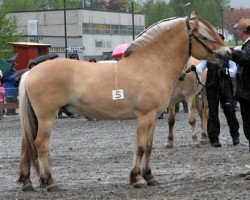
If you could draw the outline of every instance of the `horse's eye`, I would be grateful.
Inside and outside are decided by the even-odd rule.
[[[207,38],[203,36],[199,39],[206,40],[207,40]]]

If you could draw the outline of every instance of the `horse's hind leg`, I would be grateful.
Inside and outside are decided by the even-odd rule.
[[[167,143],[165,145],[166,148],[173,148],[173,144],[174,138],[173,133],[173,129],[175,122],[175,112],[174,108],[175,109],[174,105],[170,105],[169,103],[168,109],[169,113],[168,111],[168,123],[169,129],[167,139]]]
[[[189,123],[192,128],[192,145],[195,147],[201,147],[200,144],[199,140],[198,142],[198,137],[197,137],[195,125],[196,125],[195,112],[195,97],[190,97],[188,100],[188,117]]]
[[[209,143],[209,141],[207,132],[207,128],[208,110],[208,106],[205,92],[204,87],[203,89],[200,93],[200,94],[196,96],[196,108],[198,112],[200,118],[201,124],[202,133],[201,135],[200,142],[201,144],[205,144]]]
[[[47,190],[50,191],[55,191],[59,189],[58,187],[52,178],[51,174],[49,170],[48,153],[48,145],[54,118],[49,118],[49,117],[46,119],[38,119],[38,125],[39,123],[38,129],[37,136],[35,140],[35,145],[37,149],[38,157],[38,162],[40,174],[40,182],[42,187],[46,186]]]
[[[19,175],[18,182],[23,184],[22,189],[22,191],[33,191],[34,189],[32,185],[32,183],[30,179],[30,174],[31,162],[28,156],[28,153],[25,149],[24,144],[24,138],[22,138],[21,149],[21,155],[20,166],[20,170]]]
[[[142,166],[141,164],[142,175],[147,182],[147,185],[150,186],[155,186],[159,185],[159,182],[158,182],[156,177],[152,174],[150,166],[149,166],[153,142],[153,137],[155,126],[155,122],[152,128],[151,135],[148,139],[147,146],[146,144],[145,152],[142,159]]]
[[[156,115],[155,113],[151,113],[146,116],[139,116],[137,120],[137,130],[135,147],[134,158],[134,164],[133,168],[130,173],[130,184],[134,187],[138,188],[140,187],[144,187],[158,184],[158,183],[156,179],[153,175],[152,173],[149,165],[152,148],[154,128],[155,126]]]

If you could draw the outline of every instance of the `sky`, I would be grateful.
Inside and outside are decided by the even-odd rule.
[[[250,8],[250,0],[231,0],[231,7],[234,8]]]
[[[231,0],[231,3],[230,4],[232,8],[250,8],[250,0]],[[140,1],[145,2],[145,0],[138,0]],[[163,1],[167,2],[170,0],[165,0]]]

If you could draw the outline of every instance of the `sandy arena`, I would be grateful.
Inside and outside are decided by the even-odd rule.
[[[250,155],[246,140],[243,134],[241,116],[238,110],[237,114],[240,125],[240,137],[241,145],[233,146],[224,115],[220,112],[221,126],[221,133],[220,138],[223,148],[213,148],[208,144],[195,149],[191,145],[191,130],[187,121],[187,114],[181,111],[177,116],[175,130],[175,148],[167,149],[163,146],[166,141],[166,134],[168,127],[166,118],[158,121],[154,137],[154,148],[152,152],[151,169],[158,178],[160,186],[137,189],[129,187],[129,174],[132,167],[133,157],[133,147],[135,135],[136,121],[132,120],[126,121],[88,121],[83,118],[69,118],[56,120],[50,142],[50,155],[52,175],[62,190],[50,193],[39,187],[38,177],[33,172],[31,178],[35,187],[35,192],[21,192],[21,185],[16,184],[20,155],[20,128],[18,116],[9,116],[0,121],[0,199],[15,199],[19,200],[36,199],[113,199],[117,200],[122,199],[133,200],[138,199],[159,200],[163,199],[170,200],[205,200],[218,199],[222,200],[237,199],[250,199],[250,182],[238,176],[239,172],[245,171],[250,165]],[[199,137],[201,132],[198,127]]]

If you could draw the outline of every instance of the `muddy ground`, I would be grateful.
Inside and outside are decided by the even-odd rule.
[[[53,176],[61,188],[60,192],[49,193],[40,188],[36,175],[32,172],[32,180],[36,190],[32,192],[21,192],[21,186],[16,184],[18,169],[20,149],[19,121],[17,116],[10,116],[0,121],[0,199],[16,199],[20,200],[33,199],[142,199],[158,200],[163,199],[171,200],[218,199],[222,200],[235,199],[250,199],[250,182],[239,177],[237,173],[247,170],[250,164],[250,154],[248,150],[247,142],[242,131],[242,123],[239,111],[236,112],[241,125],[240,134],[241,145],[233,146],[225,120],[225,116],[221,115],[221,141],[223,148],[213,148],[208,144],[195,149],[191,145],[191,130],[187,122],[187,114],[183,112],[178,113],[175,129],[176,134],[175,147],[167,150],[164,146],[166,140],[167,124],[166,118],[158,121],[155,133],[151,164],[152,170],[158,178],[160,186],[138,189],[134,189],[129,186],[128,178],[133,160],[133,148],[136,121],[88,121],[83,118],[68,119],[57,119],[55,124],[50,142],[50,156]]]

